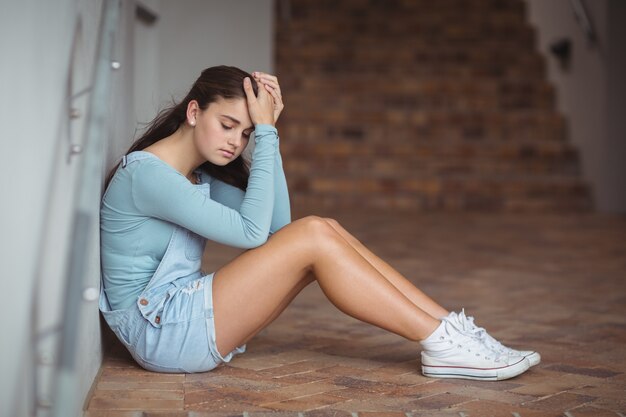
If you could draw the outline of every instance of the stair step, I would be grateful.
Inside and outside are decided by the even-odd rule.
[[[453,73],[463,77],[497,76],[506,77],[526,77],[533,76],[543,78],[545,74],[545,61],[533,48],[526,48],[519,52],[519,48],[513,48],[509,45],[496,46],[488,45],[474,49],[461,47],[436,49],[430,44],[429,49],[409,48],[398,48],[397,45],[383,48],[372,48],[333,44],[328,46],[317,46],[313,48],[299,46],[289,49],[277,49],[277,58],[286,61],[280,74],[291,74],[309,79],[314,79],[320,76],[325,77],[343,76],[349,79],[358,79],[364,76],[369,76],[379,82],[382,74],[386,74],[387,81],[400,77],[412,80],[419,77],[430,76],[436,77]]]
[[[358,72],[353,74],[334,74],[326,76],[313,76],[308,75],[302,78],[281,77],[281,83],[297,83],[298,91],[284,90],[294,99],[314,100],[320,98],[331,99],[324,94],[338,93],[337,87],[340,86],[342,90],[359,92],[358,97],[369,96],[377,97],[382,94],[389,96],[438,95],[449,93],[458,94],[507,94],[523,92],[531,93],[536,92],[553,91],[552,85],[543,78],[519,77],[506,79],[495,79],[491,77],[481,77],[457,79],[446,76],[416,77],[405,73],[403,77],[398,74],[392,74],[395,78],[390,80],[375,73]],[[316,93],[312,97],[311,93]]]
[[[306,207],[310,210],[316,207],[331,208],[359,207],[366,208],[404,208],[427,209],[467,209],[547,210],[555,209],[588,210],[592,207],[588,189],[576,179],[555,177],[551,179],[543,178],[531,179],[505,179],[443,180],[436,178],[417,180],[404,180],[401,187],[369,181],[356,182],[352,181],[347,182],[330,178],[328,183],[317,180],[313,189],[302,193],[297,184],[292,186],[292,205],[300,207]]]
[[[586,186],[582,185],[577,177],[560,175],[507,175],[503,176],[481,175],[462,175],[454,177],[426,176],[407,178],[402,177],[393,179],[383,178],[357,178],[335,175],[337,176],[297,177],[290,178],[289,185],[293,192],[330,193],[335,193],[360,195],[371,193],[398,194],[418,192],[435,193],[446,191],[504,191],[514,194],[522,194],[532,191],[535,196],[542,195],[547,196],[555,191],[575,194],[586,190]]]
[[[319,174],[336,176],[349,175],[357,177],[388,179],[426,175],[446,177],[474,175],[485,176],[530,173],[534,175],[552,174],[569,175],[575,177],[580,175],[579,161],[576,154],[570,157],[554,158],[536,158],[532,160],[512,160],[503,158],[496,160],[487,157],[479,158],[440,158],[437,162],[433,162],[431,158],[424,158],[420,161],[410,160],[400,160],[396,158],[381,158],[369,160],[362,158],[342,158],[292,159],[283,162],[285,170],[290,178],[316,178]]]
[[[280,144],[282,153],[296,158],[300,157],[307,159],[312,157],[329,158],[335,157],[354,158],[369,158],[376,159],[390,157],[402,160],[420,160],[424,158],[428,158],[449,157],[471,158],[476,157],[522,159],[528,160],[545,157],[555,158],[576,155],[576,149],[566,142],[530,141],[520,142],[498,141],[469,141],[447,140],[414,143],[398,141],[371,143],[364,145],[343,141],[321,140],[317,142],[300,142],[296,140]]]
[[[486,142],[491,141],[529,142],[544,141],[564,141],[566,132],[565,119],[561,116],[552,112],[446,112],[412,112],[406,116],[407,121],[395,122],[380,120],[382,115],[377,113],[378,123],[357,123],[357,120],[347,120],[343,122],[310,124],[309,119],[296,122],[298,115],[293,115],[288,108],[278,126],[281,143],[295,142],[299,143],[332,141],[343,141],[359,144],[387,143],[391,141],[417,143],[450,140]]]
[[[446,39],[432,39],[426,38],[419,32],[410,34],[384,35],[359,31],[359,36],[355,37],[344,29],[333,28],[328,34],[315,33],[292,35],[285,39],[276,50],[278,53],[287,54],[291,56],[313,58],[323,58],[327,56],[336,56],[340,58],[348,58],[378,56],[383,53],[385,57],[401,56],[421,56],[434,57],[457,56],[472,58],[480,58],[488,54],[493,56],[495,60],[504,57],[514,58],[531,56],[537,53],[534,49],[530,47],[519,49],[520,46],[532,46],[534,30],[524,27],[517,29],[523,32],[524,37],[504,37],[490,34],[483,38],[469,37],[453,41]],[[411,47],[400,48],[403,44]],[[343,38],[340,33],[347,33]]]
[[[297,195],[292,196],[292,206],[294,211],[305,212],[325,212],[333,210],[350,209],[386,209],[420,211],[442,210],[447,211],[465,211],[470,210],[493,211],[542,212],[556,212],[571,211],[585,212],[590,210],[593,206],[587,195],[565,197],[561,196],[553,198],[535,198],[485,195],[454,195],[448,194],[424,195],[380,196],[375,195],[361,196],[343,196],[326,194],[314,195]]]
[[[525,60],[516,65],[505,63],[489,62],[479,65],[460,64],[452,60],[447,62],[426,62],[419,57],[409,62],[395,63],[396,69],[390,69],[390,62],[381,61],[365,63],[352,61],[341,60],[332,57],[309,62],[304,60],[294,60],[282,67],[279,72],[282,81],[289,81],[285,74],[289,72],[299,77],[303,76],[309,79],[315,79],[322,76],[321,82],[335,75],[367,73],[377,75],[379,78],[388,71],[389,80],[397,82],[404,78],[447,77],[459,79],[474,79],[484,77],[489,77],[495,80],[502,78],[527,77],[531,79],[545,77],[546,70],[544,61],[532,58],[532,62]],[[412,74],[404,74],[409,70]],[[290,82],[289,86],[294,87]]]
[[[303,25],[307,23],[319,21],[326,22],[340,21],[346,14],[353,18],[349,20],[344,20],[345,24],[351,24],[355,26],[364,21],[365,23],[378,22],[391,26],[383,17],[393,18],[394,22],[410,20],[407,17],[413,17],[415,21],[437,22],[442,21],[451,21],[465,22],[464,18],[472,22],[479,21],[489,21],[488,17],[497,16],[496,24],[501,21],[507,22],[512,21],[518,22],[524,18],[524,3],[502,2],[496,5],[474,0],[470,2],[465,1],[453,2],[424,2],[412,0],[400,2],[393,1],[367,2],[360,1],[356,2],[343,0],[341,2],[333,1],[328,2],[320,1],[309,2],[300,0],[290,5],[290,17],[286,22]],[[305,27],[310,31],[320,30],[319,26]]]
[[[500,82],[473,80],[459,80],[421,81],[417,79],[393,83],[380,79],[368,83],[360,80],[336,79],[331,82],[319,82],[316,78],[302,81],[299,89],[294,89],[284,94],[285,103],[306,103],[306,107],[296,106],[289,109],[292,117],[302,117],[313,116],[332,117],[336,114],[347,116],[361,113],[402,111],[465,112],[487,112],[523,109],[553,110],[555,105],[555,95],[553,87],[545,81]]]

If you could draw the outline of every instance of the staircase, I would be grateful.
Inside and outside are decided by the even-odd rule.
[[[286,108],[278,124],[284,165],[295,209],[356,209],[360,208],[430,210],[578,211],[591,209],[590,190],[582,181],[577,150],[567,141],[566,121],[555,110],[555,91],[547,81],[544,59],[536,50],[533,30],[525,20],[524,3],[520,0],[294,0],[276,2],[276,72],[281,83]]]

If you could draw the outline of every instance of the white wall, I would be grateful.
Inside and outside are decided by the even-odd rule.
[[[623,69],[623,45],[626,40],[618,30],[624,23],[623,0],[603,0],[583,1],[597,34],[597,44],[590,44],[574,17],[569,0],[526,0],[529,20],[536,29],[539,50],[546,56],[549,80],[556,86],[558,110],[565,115],[568,123],[570,140],[578,148],[581,158],[584,179],[591,185],[597,210],[609,212],[626,212],[626,194],[623,180],[626,176],[626,165],[621,162],[626,158],[626,128],[621,120],[625,108],[616,108],[615,104],[626,95],[623,72],[619,75],[620,61]],[[564,71],[549,50],[551,43],[563,38],[569,38],[572,43],[571,67]]]
[[[158,19],[155,23],[149,24],[137,21],[134,26],[134,48],[135,54],[133,58],[134,62],[134,116],[133,120],[137,129],[142,129],[136,122],[145,123],[151,120],[156,114],[159,108],[160,100],[158,73],[159,65],[159,54],[158,31],[162,24],[162,19]],[[149,1],[141,0],[138,3],[155,14],[160,14],[160,0],[155,0]]]
[[[45,231],[44,220],[50,200],[50,173],[58,169],[67,188],[64,196],[70,198],[74,172],[69,165],[61,162],[67,149],[68,137],[64,107],[71,41],[75,15],[74,1],[66,0],[55,4],[30,1],[15,3],[3,10],[2,26],[11,36],[0,36],[2,56],[12,58],[0,67],[0,79],[3,98],[0,113],[3,129],[1,158],[3,173],[1,177],[2,194],[9,197],[4,200],[0,220],[5,238],[1,240],[3,291],[6,296],[0,306],[3,333],[2,352],[0,356],[0,401],[3,415],[24,415],[31,412],[35,394],[29,387],[34,366],[31,358],[36,347],[31,344],[32,324],[40,318],[32,311],[33,297],[39,301],[36,283],[43,281],[48,288],[53,287],[52,298],[59,299],[60,285],[67,235],[51,228],[57,237],[58,249],[43,247],[42,240]],[[45,278],[41,277],[41,263],[50,258],[39,251],[44,249],[55,254],[60,263],[47,270]],[[58,318],[58,308],[47,312],[53,321]],[[50,347],[56,339],[44,340],[45,349]],[[48,349],[46,353],[50,358],[55,353]],[[43,310],[50,308],[47,303]],[[63,223],[67,216],[62,216]]]
[[[139,122],[147,122],[155,116],[158,108],[168,104],[172,97],[180,99],[184,95],[203,69],[217,65],[230,65],[239,67],[250,72],[256,70],[267,72],[273,71],[273,0],[235,0],[231,1],[211,0],[191,0],[173,1],[161,0],[144,3],[150,8],[155,9],[159,17],[153,28],[145,28],[140,29],[137,47],[137,79],[147,81],[136,85],[136,93],[142,102],[137,102],[136,113]]]
[[[90,86],[103,0],[61,0],[53,2],[24,0],[2,6],[0,48],[3,63],[0,67],[0,122],[2,126],[0,160],[2,171],[0,189],[3,199],[0,214],[0,229],[3,233],[0,248],[4,297],[0,307],[0,323],[3,333],[0,348],[0,415],[13,417],[49,415],[46,406],[54,401],[54,376],[63,310],[68,259],[72,254],[70,237],[76,184],[81,174],[78,170],[81,154],[69,158],[70,145],[82,144],[89,94],[69,102],[70,95]],[[101,363],[100,329],[97,302],[81,302],[77,352],[75,357],[74,398],[64,400],[72,415],[81,415],[84,401]],[[112,138],[128,136],[128,123],[123,116],[129,109],[122,84],[129,79],[121,69],[114,77],[112,89],[116,112],[111,119]],[[84,286],[98,288],[100,267],[98,244],[98,201],[94,201],[94,215],[90,225],[95,232],[90,238]],[[133,13],[132,1],[127,1],[116,40],[116,51],[125,57],[125,23],[129,12]],[[68,109],[70,105],[78,110],[78,118],[70,119]],[[76,38],[75,54],[70,53]],[[111,148],[118,146],[113,138]]]

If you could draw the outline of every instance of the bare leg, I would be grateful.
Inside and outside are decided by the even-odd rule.
[[[396,270],[372,252],[352,235],[335,220],[330,218],[324,218],[353,248],[373,266],[390,282],[417,306],[435,318],[439,318],[447,316],[449,312],[424,293]],[[262,326],[263,329],[279,316],[301,290],[307,285],[315,280],[315,277],[311,271],[305,279],[305,284],[297,288],[279,305],[275,311]]]
[[[440,318],[447,316],[450,313],[424,293],[397,271],[384,261],[373,253],[343,227],[335,219],[324,218],[357,252],[378,270],[381,274],[418,307],[422,309],[433,317]]]
[[[317,280],[322,290],[333,304],[346,314],[415,341],[425,339],[439,325],[439,321],[418,307],[384,277],[332,228],[329,223],[320,217],[310,216],[293,222],[276,233],[263,245],[244,253],[216,272],[213,285],[215,322],[217,346],[220,353],[226,354],[250,339],[282,312],[299,291],[312,281],[312,277]]]

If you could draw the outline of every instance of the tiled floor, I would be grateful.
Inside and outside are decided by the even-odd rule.
[[[343,315],[326,300],[316,283],[309,286],[277,320],[248,344],[248,352],[208,373],[185,375],[158,374],[142,370],[118,347],[108,354],[87,412],[87,417],[184,416],[347,416],[521,416],[614,417],[626,415],[626,217],[585,214],[567,215],[463,214],[337,213],[332,215],[364,243],[446,307],[453,309],[463,308],[500,340],[515,347],[528,347],[541,351],[543,363],[517,378],[500,382],[428,379],[420,375],[418,345]],[[212,265],[222,264],[238,253],[211,245],[204,260]]]

